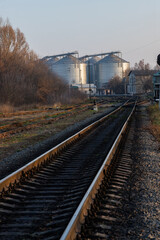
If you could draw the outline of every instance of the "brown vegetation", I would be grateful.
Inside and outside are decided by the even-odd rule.
[[[77,100],[85,96],[77,91],[77,94],[72,93],[72,89],[70,90],[71,94],[69,95],[69,89],[67,85],[60,79],[52,73],[44,63],[40,60],[34,52],[30,50],[23,33],[18,29],[14,30],[9,22],[4,23],[1,19],[0,24],[0,104],[9,108],[13,106],[27,105],[36,104],[53,104],[57,102],[62,102],[72,101],[72,95],[74,94],[74,98]]]
[[[152,77],[153,79],[153,74],[155,74],[159,68],[157,64],[154,68],[155,69],[151,69],[151,67],[149,63],[145,63],[144,60],[145,59],[143,59],[138,62],[140,63],[135,63],[133,70],[137,80],[139,83],[140,84],[141,82],[143,92],[146,92],[153,91],[153,82]]]
[[[149,115],[150,117],[151,123],[149,127],[149,129],[151,132],[156,138],[160,143],[160,110],[158,104],[153,104],[155,105],[150,105],[148,108]]]
[[[107,85],[107,88],[112,92],[115,94],[124,94],[125,92],[125,84],[119,76],[116,76],[110,80]]]
[[[18,112],[11,114],[5,114],[4,116],[0,116],[0,150],[1,148],[0,162],[4,158],[14,153],[22,150],[29,146],[31,146],[40,141],[47,139],[57,133],[62,131],[68,126],[72,125],[95,114],[94,110],[91,110],[90,106],[93,106],[93,102],[87,102],[80,104],[76,108],[74,105],[67,109],[63,108],[58,110],[54,109],[43,110],[43,108],[36,111]],[[111,106],[108,104],[104,104],[103,106],[99,105],[99,112],[102,112],[106,110],[106,107]]]

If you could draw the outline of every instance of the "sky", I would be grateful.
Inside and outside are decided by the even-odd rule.
[[[30,47],[33,50],[37,53],[40,58],[47,56],[70,52],[77,50],[79,52],[79,56],[90,54],[97,54],[107,52],[118,51],[122,51],[122,58],[130,62],[132,68],[136,62],[138,62],[144,58],[145,63],[149,63],[153,68],[156,64],[157,55],[160,54],[160,16],[159,12],[160,8],[160,0],[0,0],[0,15],[5,21],[7,18],[14,29],[19,28],[23,32]]]

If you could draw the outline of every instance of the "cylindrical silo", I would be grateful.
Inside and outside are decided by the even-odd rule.
[[[97,67],[96,63],[101,59],[99,57],[95,56],[96,57],[92,57],[88,59],[85,63],[87,64],[87,83],[90,84],[88,83],[93,84],[91,83],[96,84],[96,65]]]
[[[59,58],[55,57],[49,57],[51,58],[47,58],[45,61],[45,62],[50,69],[52,70],[52,68],[53,64],[59,60]]]
[[[87,82],[87,64],[81,61],[79,64],[80,73],[79,71],[80,75],[78,76],[80,76],[79,80],[79,84],[86,84]]]
[[[52,66],[52,71],[54,72],[60,77],[67,83],[71,85],[72,84],[79,84],[80,82],[80,62],[77,58],[72,56],[73,55],[67,55],[58,61],[54,64]]]
[[[123,78],[124,74],[124,70],[125,71],[129,69],[129,62],[128,62],[117,56],[113,54],[111,54],[105,57],[96,64],[97,66],[97,75],[98,87],[102,87],[102,86],[110,81],[113,77],[118,76],[121,78]]]

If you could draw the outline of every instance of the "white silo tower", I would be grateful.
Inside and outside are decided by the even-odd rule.
[[[87,64],[85,62],[81,61],[80,61],[79,65],[80,69],[80,73],[79,76],[80,76],[79,80],[79,84],[83,84],[82,85],[87,83]]]
[[[95,84],[96,82],[96,69],[97,65],[96,64],[100,59],[99,57],[95,56],[90,58],[85,62],[87,65],[87,81],[88,85],[89,83],[93,84],[91,83]]]
[[[96,64],[97,66],[97,76],[98,86],[101,87],[114,77],[117,76],[118,76],[121,78],[123,78],[124,74],[125,71],[129,69],[130,65],[129,62],[128,62],[121,58],[116,55],[112,54],[110,54],[108,55],[102,59]]]
[[[58,61],[54,64],[52,66],[52,71],[54,72],[60,77],[67,83],[71,85],[72,84],[79,84],[80,82],[80,61],[75,57],[71,55],[67,55]]]

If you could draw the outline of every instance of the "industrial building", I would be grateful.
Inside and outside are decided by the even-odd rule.
[[[95,85],[98,93],[109,81],[116,76],[123,78],[127,70],[129,70],[130,66],[129,62],[125,61],[121,56],[121,52],[117,51],[118,52],[110,52],[97,54],[87,55],[83,56],[79,58],[79,55],[77,51],[68,53],[51,56],[46,56],[41,60],[44,60],[51,70],[55,73],[71,86],[78,86],[80,90],[84,91],[83,87],[88,88],[90,92],[95,92]],[[92,91],[92,86],[94,90]]]

